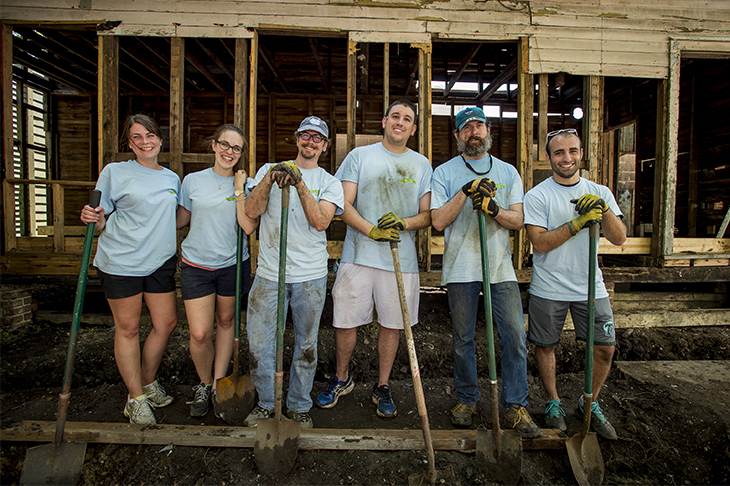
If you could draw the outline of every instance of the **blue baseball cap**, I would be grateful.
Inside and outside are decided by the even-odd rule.
[[[457,130],[459,131],[469,122],[474,120],[478,120],[486,123],[487,121],[486,117],[482,109],[478,107],[470,107],[464,109],[457,114],[455,119],[456,123]]]
[[[328,127],[326,122],[319,118],[315,116],[309,116],[302,121],[297,131],[302,132],[308,130],[316,131],[321,134],[326,138],[329,138],[329,132]]]

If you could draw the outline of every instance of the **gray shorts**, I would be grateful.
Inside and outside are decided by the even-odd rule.
[[[529,314],[529,326],[527,336],[528,341],[537,345],[547,347],[555,346],[559,343],[568,310],[570,310],[576,333],[576,339],[586,341],[588,311],[587,301],[581,302],[569,302],[549,300],[530,295],[528,310]],[[616,341],[613,315],[609,299],[609,297],[595,300],[594,345],[612,346],[616,345]]]

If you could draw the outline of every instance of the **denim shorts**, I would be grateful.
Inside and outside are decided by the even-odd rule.
[[[588,305],[587,301],[579,302],[567,302],[550,300],[530,295],[529,306],[529,325],[527,337],[529,341],[540,346],[551,347],[559,343],[568,310],[570,310],[574,325],[577,340],[586,341],[587,329]],[[616,346],[615,327],[609,297],[595,300],[594,345]]]
[[[236,265],[231,266],[219,269],[204,269],[181,262],[181,288],[183,300],[189,300],[204,297],[208,295],[215,294],[224,297],[228,297],[235,296],[236,274]],[[247,259],[242,262],[242,296],[245,296],[248,292],[250,284],[250,259]]]
[[[176,291],[176,286],[174,277],[177,266],[177,256],[174,255],[160,267],[151,274],[147,276],[124,276],[108,274],[97,268],[97,273],[106,298],[111,300],[131,297],[139,294],[143,292],[148,293],[166,293]]]

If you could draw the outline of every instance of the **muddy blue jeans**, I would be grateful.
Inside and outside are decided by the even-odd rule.
[[[501,353],[502,388],[501,402],[504,407],[514,404],[527,406],[528,387],[526,365],[527,356],[526,337],[520,292],[517,282],[503,282],[490,285],[493,319],[502,348]],[[447,283],[448,296],[453,328],[454,370],[455,386],[459,402],[468,405],[475,405],[480,396],[477,378],[477,371],[474,339],[478,304],[482,290],[482,282]],[[483,328],[480,332],[486,332]]]
[[[289,386],[287,396],[287,407],[289,411],[300,412],[308,412],[312,405],[311,393],[317,364],[317,350],[319,325],[325,301],[327,277],[301,283],[286,284],[285,308],[291,307],[295,342],[289,377]],[[250,349],[250,364],[251,376],[259,397],[259,406],[269,410],[274,409],[275,391],[274,384],[276,341],[278,283],[261,278],[257,275],[249,292],[247,319],[247,332]]]

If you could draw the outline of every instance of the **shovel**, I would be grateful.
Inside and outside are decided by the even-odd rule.
[[[492,394],[491,406],[493,430],[477,429],[476,454],[477,464],[482,473],[491,481],[496,481],[506,484],[516,484],[521,475],[522,445],[521,438],[514,434],[507,434],[500,430],[497,381],[492,312],[489,270],[489,262],[486,229],[486,216],[481,209],[478,213],[482,264],[484,304],[487,335],[489,367],[489,377]]]
[[[279,255],[277,330],[276,335],[275,401],[274,418],[260,419],[258,421],[254,446],[254,455],[256,464],[259,471],[267,476],[283,477],[290,471],[296,459],[299,446],[300,422],[283,417],[282,411],[283,365],[283,342],[286,312],[285,303],[285,284],[287,229],[290,186],[285,184],[281,192],[281,221]]]
[[[53,443],[28,449],[20,478],[20,484],[31,485],[56,484],[64,485],[77,484],[83,465],[87,444],[83,442],[68,442],[63,440],[64,429],[67,416],[70,397],[70,392],[77,341],[87,281],[88,270],[94,235],[95,223],[88,223],[86,230],[78,279],[67,355],[61,393],[59,397],[55,437]],[[89,205],[93,208],[98,207],[102,193],[96,189],[92,191]]]
[[[604,477],[605,467],[596,434],[589,432],[593,400],[592,389],[593,355],[595,312],[595,281],[599,226],[596,222],[589,229],[589,239],[590,243],[589,256],[588,307],[586,350],[586,363],[582,427],[578,433],[566,441],[566,447],[574,475],[579,485],[583,486],[592,485],[600,485]]]
[[[425,399],[420,376],[420,372],[414,342],[410,321],[402,276],[397,242],[391,240],[390,245],[392,255],[400,302],[411,371],[418,410],[429,464],[429,473],[424,475],[414,474],[409,476],[409,486],[423,485],[426,480],[433,486],[437,482],[444,482],[454,478],[453,470],[450,466],[442,471],[435,471],[435,458]]]
[[[242,271],[243,229],[237,224],[236,282],[234,337],[233,357],[234,361],[232,375],[217,379],[215,399],[215,409],[219,417],[229,424],[234,425],[242,425],[246,417],[254,407],[255,397],[255,389],[250,375],[239,376],[239,355],[241,315]]]

